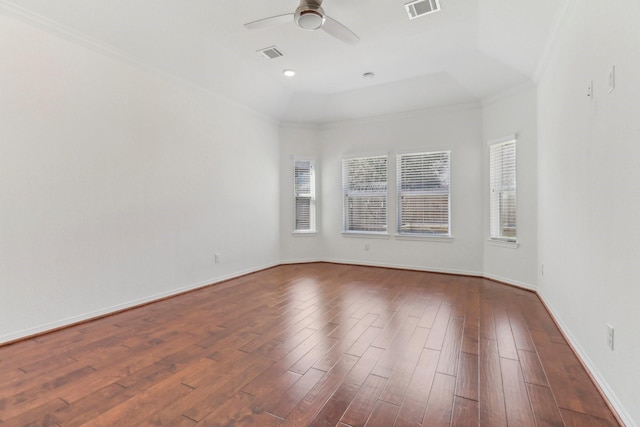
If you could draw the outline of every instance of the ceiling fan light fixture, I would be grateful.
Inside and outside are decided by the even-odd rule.
[[[297,25],[301,28],[305,30],[313,31],[321,28],[325,22],[325,18],[323,9],[319,6],[308,4],[298,8],[295,13],[295,21]]]
[[[359,37],[348,28],[336,20],[329,16],[325,15],[323,8],[321,6],[323,0],[300,0],[300,4],[293,13],[278,15],[250,22],[245,24],[246,28],[252,30],[278,25],[290,23],[292,17],[296,25],[300,28],[308,31],[321,30],[331,36],[345,43],[355,45],[360,41]]]

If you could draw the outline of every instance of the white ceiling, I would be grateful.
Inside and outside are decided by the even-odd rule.
[[[349,28],[361,38],[355,47],[341,42],[322,31],[310,32],[297,28],[294,23],[257,30],[247,30],[243,24],[266,17],[293,12],[299,3],[293,0],[0,0],[0,5],[45,24],[51,20],[52,26],[117,51],[121,55],[229,98],[283,121],[321,123],[481,100],[532,80],[567,0],[441,0],[442,11],[409,21],[403,6],[405,0],[325,0],[323,4],[326,13]],[[265,60],[255,50],[275,45],[285,54],[281,58]],[[296,69],[296,78],[285,78],[281,72],[287,68]],[[364,72],[375,72],[375,79],[362,78]]]

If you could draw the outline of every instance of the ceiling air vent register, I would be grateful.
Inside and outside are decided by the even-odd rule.
[[[440,11],[440,0],[413,0],[405,3],[405,8],[411,20],[424,16],[428,14]]]
[[[258,50],[257,53],[263,57],[267,59],[273,59],[284,56],[283,55],[279,50],[275,47],[277,46],[271,46],[266,48]]]

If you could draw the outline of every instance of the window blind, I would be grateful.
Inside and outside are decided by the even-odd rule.
[[[516,242],[516,140],[511,140],[490,145],[490,238]]]
[[[295,209],[295,220],[294,231],[301,232],[315,232],[316,223],[315,218],[315,167],[313,161],[301,160],[296,160],[294,163],[294,187]]]
[[[342,163],[343,171],[343,232],[387,233],[387,156],[370,157],[343,159]]]
[[[399,234],[407,234],[450,235],[450,151],[445,151],[435,152],[404,154],[397,156],[398,231]]]

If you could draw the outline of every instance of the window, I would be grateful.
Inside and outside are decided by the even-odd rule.
[[[397,155],[398,230],[398,234],[419,235],[450,235],[450,151],[435,152]]]
[[[312,233],[316,231],[316,218],[315,181],[315,166],[313,161],[303,160],[296,160],[294,163],[294,187],[295,209],[295,219],[294,232],[305,232]]]
[[[516,139],[508,140],[490,145],[490,235],[491,239],[495,239],[516,242]]]
[[[376,233],[387,233],[387,156],[379,157],[371,157],[343,159],[342,163],[343,169],[343,232]]]

